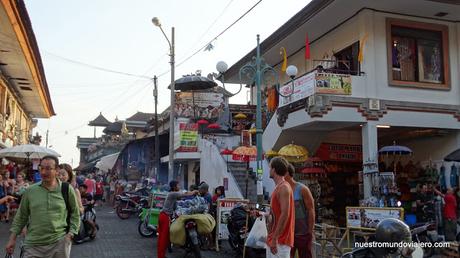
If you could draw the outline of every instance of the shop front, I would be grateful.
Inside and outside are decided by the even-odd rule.
[[[264,149],[278,150],[285,145],[291,143],[306,147],[310,153],[308,161],[294,164],[296,168],[296,179],[309,185],[316,200],[318,221],[333,225],[346,226],[346,207],[404,208],[403,213],[408,224],[414,223],[417,209],[416,202],[421,186],[425,184],[435,186],[439,184],[440,191],[459,184],[456,164],[444,162],[442,158],[460,146],[460,124],[455,116],[448,114],[407,110],[389,110],[377,120],[368,120],[359,109],[344,105],[330,106],[321,117],[313,117],[305,110],[298,110],[289,114],[282,127],[275,121],[271,121],[264,135]]]

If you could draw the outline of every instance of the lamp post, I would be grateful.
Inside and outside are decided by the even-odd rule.
[[[164,36],[168,43],[170,48],[170,57],[171,73],[170,96],[170,111],[169,146],[169,151],[168,174],[168,181],[173,179],[174,175],[174,121],[175,117],[174,113],[175,101],[175,79],[174,81],[175,73],[175,52],[174,27],[171,28],[171,42],[162,28],[161,24],[158,17],[153,17],[152,21],[155,26],[159,27]]]
[[[155,122],[155,178],[158,183],[159,175],[160,160],[159,143],[158,124],[158,115],[157,111],[158,97],[157,78],[157,76],[154,76],[153,81],[154,79],[154,89],[153,93],[155,104],[154,110],[155,114],[154,116]]]
[[[257,34],[257,39],[256,56],[248,63],[241,67],[239,71],[240,89],[235,95],[241,91],[243,79],[243,74],[250,81],[244,80],[250,84],[255,83],[256,87],[256,133],[257,161],[257,189],[258,201],[260,202],[263,196],[262,181],[263,170],[262,169],[262,136],[263,132],[262,125],[262,93],[261,88],[263,79],[266,85],[269,85],[270,74],[273,75],[275,88],[278,94],[283,97],[288,97],[294,93],[294,83],[291,84],[291,89],[287,95],[282,94],[279,89],[279,82],[278,73],[274,68],[267,64],[260,54],[260,36]],[[224,82],[223,74],[227,71],[228,66],[225,62],[221,61],[217,63],[216,68],[222,76],[222,82]],[[294,79],[297,73],[297,68],[291,64],[287,69],[286,72],[292,81]]]

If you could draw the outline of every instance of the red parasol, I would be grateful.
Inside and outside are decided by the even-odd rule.
[[[197,124],[200,125],[205,125],[210,123],[208,121],[204,119],[201,119],[197,121]]]
[[[221,128],[219,124],[215,123],[212,123],[208,125],[207,128],[210,129],[220,129]]]
[[[219,153],[222,155],[232,155],[233,153],[233,151],[227,148],[223,150]]]
[[[233,160],[237,160],[247,162],[256,160],[257,154],[257,150],[255,146],[248,147],[244,146],[240,146],[233,151],[233,157],[232,155]]]

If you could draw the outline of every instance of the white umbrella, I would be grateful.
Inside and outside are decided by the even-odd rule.
[[[27,159],[40,159],[46,156],[51,156],[58,157],[62,156],[55,151],[47,148],[32,144],[25,144],[23,145],[18,145],[13,147],[7,148],[0,150],[0,157],[10,158]]]

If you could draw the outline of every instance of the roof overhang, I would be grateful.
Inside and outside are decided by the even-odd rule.
[[[261,55],[269,65],[274,66],[281,63],[280,47],[284,47],[289,56],[304,50],[305,46],[305,36],[308,34],[310,45],[348,20],[363,10],[367,9],[389,13],[396,14],[454,22],[460,22],[460,1],[450,1],[450,4],[438,2],[430,0],[391,0],[379,1],[357,0],[313,0],[306,6],[268,37],[260,43],[260,50]],[[229,68],[225,74],[225,83],[240,83],[239,78],[239,69],[252,60],[256,53],[256,48],[255,48],[247,54]],[[441,18],[434,16],[440,12],[445,12],[448,14]]]
[[[55,115],[45,75],[39,50],[32,27],[24,2],[21,0],[1,0],[0,7],[0,42],[2,42],[0,49],[0,62],[6,65],[1,65],[1,71],[7,84],[11,86],[20,99],[23,107],[30,117],[41,118],[48,118]]]

